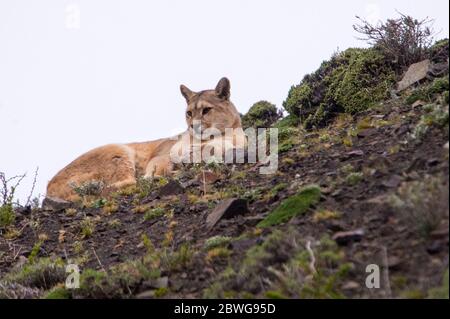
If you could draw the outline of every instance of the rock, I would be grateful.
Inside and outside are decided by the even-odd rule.
[[[162,197],[170,196],[174,195],[178,195],[184,193],[184,189],[179,182],[178,182],[174,180],[170,180],[166,185],[162,186],[159,190],[159,196]]]
[[[136,295],[136,298],[139,299],[150,299],[154,298],[155,295],[155,291],[153,290],[147,290],[149,291],[145,291]]]
[[[428,73],[430,75],[433,77],[440,77],[444,75],[449,72],[448,71],[449,66],[448,62],[442,62],[438,63],[433,63],[430,67]]]
[[[190,179],[192,180],[189,180],[180,184],[183,188],[194,187],[199,186],[201,185],[198,180],[194,179]]]
[[[377,129],[373,128],[369,128],[361,131],[357,133],[357,137],[359,138],[363,138],[371,136],[376,134],[377,133]]]
[[[263,214],[259,214],[254,216],[245,217],[245,224],[252,227],[256,226],[260,221],[261,221],[266,217]]]
[[[427,252],[431,255],[437,254],[443,250],[443,245],[441,241],[435,240],[426,247]]]
[[[199,173],[196,178],[199,183],[209,185],[213,184],[221,178],[220,176],[212,172],[208,171],[204,171],[204,172]]]
[[[363,156],[364,154],[365,153],[361,150],[353,150],[355,151],[348,152],[347,155],[351,157],[356,156],[354,157],[359,156]]]
[[[426,78],[430,69],[431,64],[430,60],[427,59],[420,62],[413,64],[410,66],[400,82],[399,82],[397,87],[397,91],[400,92],[406,89],[412,85],[421,81]]]
[[[437,158],[431,158],[427,160],[427,163],[428,167],[433,167],[439,164],[440,162],[441,161]]]
[[[350,281],[346,282],[342,287],[342,290],[355,290],[360,288],[360,284],[354,281]]]
[[[439,228],[435,230],[430,233],[430,237],[434,239],[444,239],[449,236],[449,231],[448,224],[446,228],[445,227]]]
[[[387,265],[390,270],[399,270],[401,267],[402,261],[399,257],[393,256],[389,256],[388,259],[388,265]]]
[[[422,100],[418,100],[412,104],[412,108],[415,108],[423,106],[427,104],[428,103]]]
[[[73,203],[58,198],[46,197],[43,201],[42,206],[43,210],[56,211],[63,210],[72,207]]]
[[[400,184],[402,181],[402,177],[401,177],[398,175],[394,175],[387,180],[388,181],[384,181],[383,180],[382,185],[388,188],[397,188]]]
[[[206,223],[208,228],[210,229],[216,225],[219,220],[223,218],[228,219],[236,216],[245,214],[249,212],[248,204],[246,200],[242,199],[232,198],[224,200],[218,204],[215,208],[207,217]]]
[[[346,245],[350,243],[351,242],[357,242],[361,241],[364,235],[364,230],[360,229],[355,230],[335,233],[332,238],[339,245]]]
[[[444,149],[449,150],[449,142],[448,142],[444,145]]]

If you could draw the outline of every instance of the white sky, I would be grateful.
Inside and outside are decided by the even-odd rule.
[[[396,16],[395,10],[420,18],[428,16],[435,18],[435,30],[442,30],[438,38],[449,37],[449,4],[447,0],[416,1],[410,0],[277,1],[251,0],[214,1],[210,0],[171,0],[149,1],[127,0],[39,0],[0,0],[0,170],[10,176],[28,171],[29,176],[18,191],[19,198],[25,199],[31,186],[33,171],[39,165],[40,171],[36,193],[44,194],[46,182],[60,169],[82,153],[92,148],[109,143],[143,141],[167,136],[185,130],[184,113],[185,103],[179,92],[179,85],[183,83],[193,90],[211,89],[223,75],[229,77],[232,85],[232,99],[240,112],[244,114],[254,102],[265,98],[280,107],[291,85],[298,83],[305,74],[313,71],[338,48],[342,50],[352,46],[363,46],[356,38],[352,28],[356,15],[382,20]]]

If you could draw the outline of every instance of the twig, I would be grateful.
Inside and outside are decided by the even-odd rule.
[[[100,266],[105,273],[107,273],[107,272],[100,260],[94,248],[92,247],[93,252]]]
[[[315,267],[315,263],[316,261],[313,250],[311,248],[311,241],[308,241],[306,244],[306,248],[310,256],[311,260],[309,264],[310,271],[314,274],[317,274],[317,271]]]
[[[29,195],[26,202],[25,206],[28,206],[30,203],[31,198],[35,189],[36,184],[37,180],[38,173],[39,171],[39,167],[37,167],[35,171],[34,176],[32,187]]]

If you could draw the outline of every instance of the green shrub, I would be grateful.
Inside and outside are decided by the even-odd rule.
[[[258,128],[267,128],[272,126],[279,118],[281,114],[278,111],[275,105],[269,102],[265,101],[260,101],[255,103],[243,117],[242,115],[242,125],[244,129],[251,127]]]
[[[395,81],[395,73],[382,53],[376,49],[363,49],[351,48],[332,57],[331,61],[325,61],[315,73],[306,76],[299,85],[292,87],[287,98],[283,103],[283,107],[292,115],[299,118],[306,129],[325,125],[336,113],[342,112],[353,114],[366,110],[378,102],[389,96],[389,91]]]
[[[14,223],[15,217],[15,213],[13,208],[12,205],[8,204],[5,205],[1,206],[0,207],[0,227],[5,227],[9,226]]]

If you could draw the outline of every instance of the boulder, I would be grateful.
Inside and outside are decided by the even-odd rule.
[[[233,198],[224,200],[218,204],[215,208],[207,217],[206,224],[209,229],[213,228],[222,218],[227,219],[232,218],[236,216],[245,214],[249,212],[248,204],[246,200],[242,199]]]
[[[427,59],[420,62],[411,65],[406,72],[402,79],[398,84],[397,90],[400,92],[406,89],[412,85],[426,79],[431,66],[431,61]]]
[[[166,185],[162,186],[159,190],[159,196],[162,197],[177,195],[184,193],[185,190],[180,183],[174,180],[170,180]]]
[[[53,211],[57,211],[66,209],[72,207],[73,203],[68,201],[63,200],[58,198],[48,197],[46,197],[43,201],[42,206],[43,210]]]

